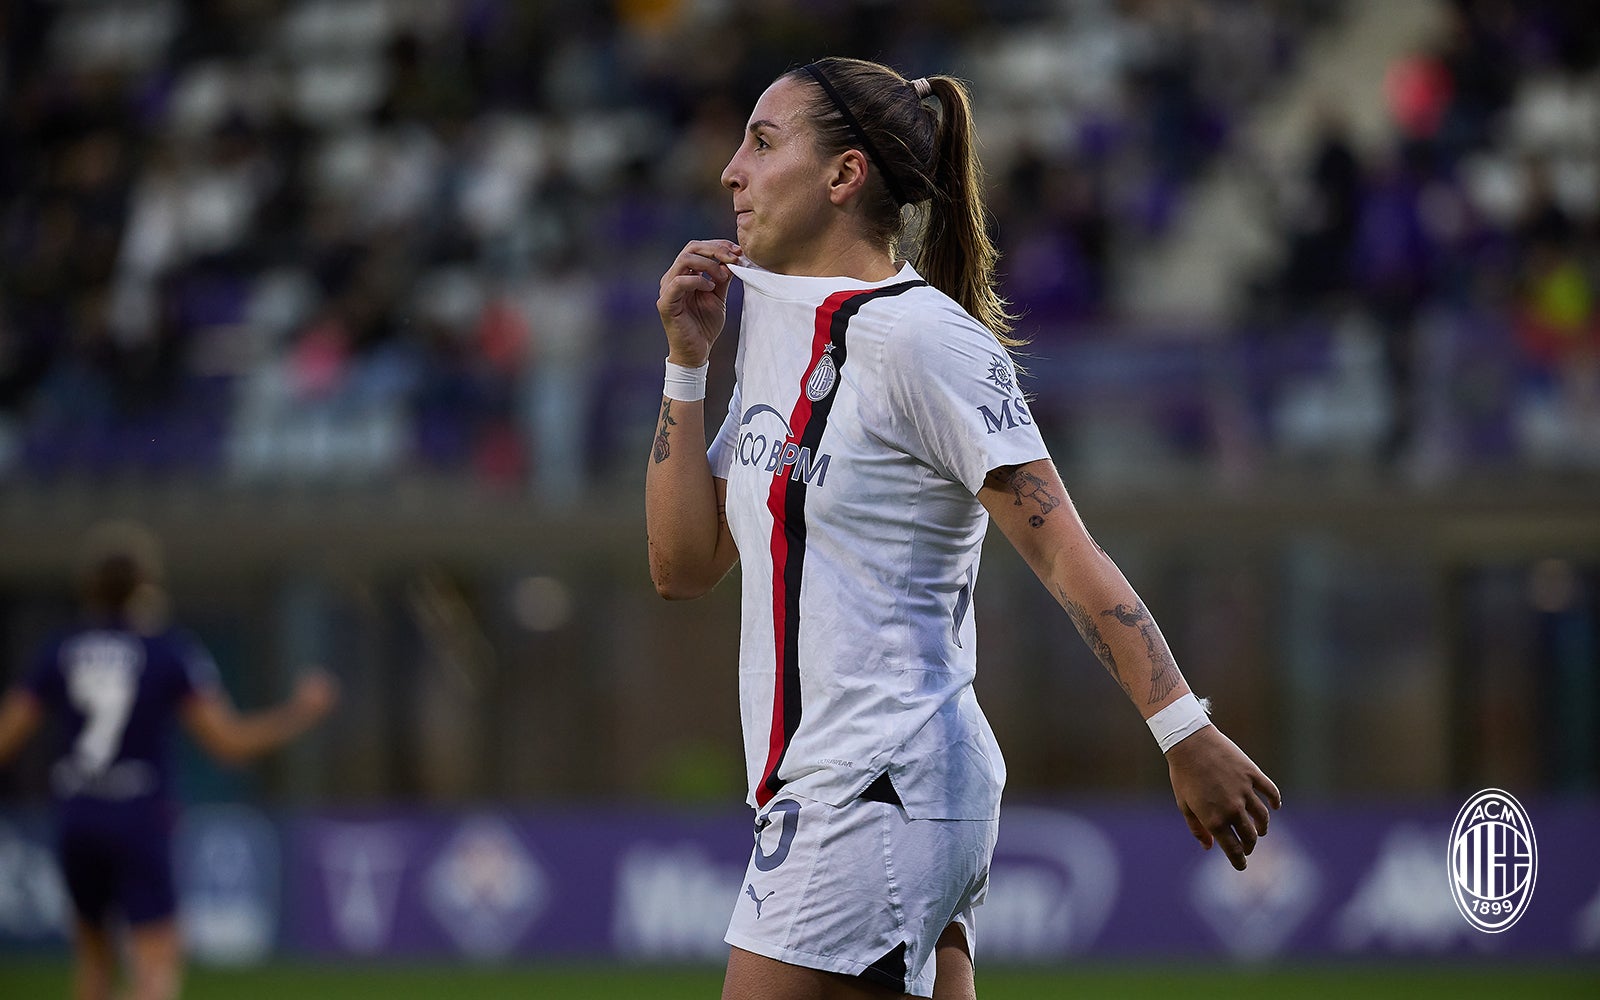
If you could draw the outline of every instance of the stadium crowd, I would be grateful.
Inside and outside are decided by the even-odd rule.
[[[1383,84],[1395,131],[1391,142],[1363,159],[1336,109],[1325,112],[1308,167],[1283,194],[1286,241],[1282,267],[1258,289],[1266,324],[1297,315],[1345,316],[1368,333],[1387,389],[1378,454],[1391,462],[1416,449],[1442,411],[1454,414],[1452,447],[1474,454],[1515,459],[1526,467],[1600,470],[1600,155],[1600,11],[1588,4],[1551,2],[1518,3],[1454,2],[1443,38],[1392,65]]]
[[[658,395],[660,349],[652,303],[661,266],[686,239],[729,231],[729,197],[715,184],[755,94],[777,69],[829,52],[879,58],[908,70],[949,68],[974,79],[1007,292],[1024,313],[1042,376],[1065,347],[1088,342],[1120,359],[1119,262],[1165,234],[1196,180],[1342,5],[1261,0],[1013,0],[987,5],[766,2],[295,0],[19,0],[0,13],[5,55],[0,82],[0,478],[213,475],[235,481],[380,480],[397,473],[460,475],[571,500],[585,481],[633,468]],[[1430,404],[1457,413],[1455,455],[1599,468],[1600,104],[1596,62],[1600,17],[1589,4],[1456,0],[1450,36],[1390,71],[1396,143],[1378,160],[1356,154],[1330,112],[1312,165],[1283,192],[1284,266],[1260,277],[1249,315],[1227,318],[1228,349],[1296,337],[1318,344],[1326,389],[1374,343],[1385,424],[1375,458],[1413,452]],[[1282,405],[1285,374],[1269,366],[1252,392],[1276,415],[1256,419],[1270,448],[1328,417],[1304,391]],[[1212,430],[1177,431],[1178,448],[1207,461],[1216,451]]]

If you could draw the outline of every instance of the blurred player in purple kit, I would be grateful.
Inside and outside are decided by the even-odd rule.
[[[237,765],[290,742],[327,714],[338,699],[334,682],[321,672],[303,676],[285,704],[257,713],[238,715],[220,683],[211,657],[193,637],[168,625],[157,546],[148,532],[126,523],[101,525],[89,533],[82,581],[83,619],[42,646],[23,680],[0,701],[0,764],[7,762],[50,716],[59,721],[61,752],[50,773],[57,808],[57,847],[62,873],[75,910],[74,996],[79,1000],[98,1000],[112,996],[117,968],[116,920],[125,924],[130,1000],[165,1000],[180,994],[182,958],[170,851],[177,806],[171,789],[170,731],[176,718],[215,759]]]

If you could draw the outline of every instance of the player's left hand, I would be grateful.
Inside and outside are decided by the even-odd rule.
[[[328,714],[337,704],[339,697],[339,688],[337,682],[331,674],[319,668],[301,674],[297,679],[291,698],[291,704],[307,724],[313,724]]]
[[[1219,844],[1235,869],[1243,871],[1259,837],[1266,835],[1270,815],[1267,807],[1281,809],[1281,795],[1276,785],[1229,739],[1214,725],[1209,725],[1182,740],[1167,751],[1170,777],[1177,803],[1193,835],[1207,850]]]

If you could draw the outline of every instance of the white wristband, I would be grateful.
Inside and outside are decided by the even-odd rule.
[[[1191,693],[1181,697],[1146,720],[1149,727],[1163,753],[1183,739],[1211,723],[1208,717],[1209,705]]]
[[[690,368],[679,365],[667,360],[665,367],[665,378],[663,394],[666,398],[678,401],[698,401],[705,399],[709,360],[696,368]]]

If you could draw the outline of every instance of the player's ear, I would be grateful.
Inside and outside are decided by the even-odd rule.
[[[829,194],[831,203],[841,206],[858,196],[864,188],[867,177],[866,161],[860,150],[848,149],[834,158],[832,174],[829,181]]]

